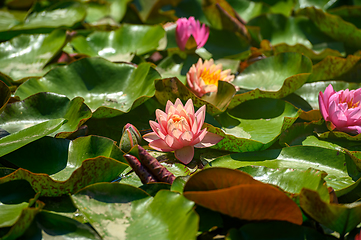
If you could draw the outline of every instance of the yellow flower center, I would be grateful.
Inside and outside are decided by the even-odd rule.
[[[176,123],[177,123],[182,120],[182,117],[181,117],[177,115],[173,115],[171,118],[175,124]]]
[[[347,103],[348,108],[355,108],[359,106],[360,101],[359,101],[355,103],[353,101],[353,97],[350,101],[346,102],[346,99],[342,101],[339,102],[342,103]]]
[[[212,84],[218,86],[218,80],[220,80],[220,76],[221,70],[218,70],[214,72],[210,72],[210,70],[206,68],[204,68],[204,69],[200,77],[201,77],[205,84],[209,85]]]

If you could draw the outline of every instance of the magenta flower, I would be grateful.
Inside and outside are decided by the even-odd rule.
[[[360,104],[361,98],[361,89],[353,90],[350,91],[349,89],[338,91],[340,92],[335,92],[331,84],[325,89],[323,94],[320,90],[319,97],[319,107],[322,115],[325,120],[332,123],[332,127],[340,131],[356,134],[361,133],[361,108]]]
[[[201,129],[205,118],[205,105],[198,109],[198,111],[194,114],[194,107],[191,99],[189,99],[183,107],[181,100],[177,98],[174,104],[168,100],[166,107],[166,113],[158,109],[156,111],[156,117],[158,122],[152,121],[149,122],[153,132],[144,135],[143,138],[149,142],[149,146],[159,151],[167,152],[174,151],[175,153],[175,157],[184,164],[188,164],[193,159],[194,153],[194,147],[199,148],[203,148],[213,146],[224,138],[220,136],[206,131],[206,129]]]
[[[201,57],[196,64],[193,64],[186,76],[188,85],[191,90],[199,97],[201,97],[205,94],[209,92],[216,92],[218,88],[218,81],[225,81],[229,82],[233,81],[235,76],[231,74],[231,70],[229,69],[222,71],[222,64],[215,65],[213,59],[205,60],[203,64]]]
[[[176,40],[179,47],[182,51],[184,51],[186,47],[186,45],[190,36],[194,36],[193,37],[197,45],[197,48],[203,47],[207,41],[208,40],[209,32],[209,28],[203,24],[201,25],[199,21],[194,19],[194,17],[189,17],[189,19],[185,18],[180,18],[177,20],[176,35]]]

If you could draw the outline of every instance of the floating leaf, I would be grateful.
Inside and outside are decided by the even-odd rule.
[[[297,12],[300,15],[304,15],[308,17],[317,27],[319,29],[324,33],[328,35],[334,39],[338,41],[343,42],[349,46],[357,49],[361,49],[361,30],[356,27],[351,23],[344,21],[341,17],[327,13],[321,10],[314,7],[308,7],[302,9]]]
[[[224,113],[216,117],[216,120],[221,124],[223,132],[211,126],[206,128],[211,132],[217,133],[225,138],[214,147],[218,149],[237,152],[249,151],[250,146],[252,146],[259,150],[268,148],[272,143],[276,141],[279,135],[289,127],[290,127],[297,118],[300,113],[295,107],[288,103],[281,100],[273,99],[257,99],[245,102],[239,105],[235,108]],[[248,142],[248,144],[242,145],[240,143],[244,144],[244,143]],[[258,142],[258,144],[252,142],[254,141]],[[256,146],[262,146],[260,148]]]
[[[7,75],[14,80],[18,80],[22,78],[34,76],[41,76],[47,71],[43,69],[48,62],[59,52],[65,43],[66,36],[65,31],[58,29],[49,34],[23,35],[16,37],[9,41],[0,44],[0,68],[2,73]]]
[[[276,169],[279,168],[289,168],[293,169],[306,170],[310,168],[318,169],[329,174],[324,178],[328,186],[330,186],[336,190],[339,190],[349,186],[354,183],[347,171],[347,162],[351,160],[346,154],[336,150],[319,147],[309,146],[293,146],[288,148],[267,150],[260,152],[256,152],[236,153],[220,157],[208,164],[213,167],[226,167],[234,169],[246,166],[263,166]]]
[[[345,204],[337,204],[327,203],[321,200],[321,199],[317,192],[313,191],[314,190],[303,189],[300,194],[299,199],[301,208],[309,215],[314,219],[320,223],[333,230],[339,232],[341,236],[343,236],[357,226],[361,221],[361,203]]]
[[[290,94],[302,86],[307,80],[312,70],[312,61],[307,57],[298,53],[280,53],[280,54],[260,60],[249,66],[239,75],[236,78],[233,82],[234,85],[251,91],[235,95],[228,108],[233,108],[243,102],[251,99],[260,98],[282,98]]]
[[[281,168],[273,169],[262,166],[248,166],[239,168],[237,169],[249,174],[253,177],[253,178],[262,182],[278,186],[287,192],[297,194],[301,192],[302,188],[312,189],[318,192],[321,196],[323,201],[329,202],[329,193],[324,179],[328,174],[324,172],[310,168],[306,170],[295,169],[287,168]]]
[[[76,131],[87,119],[91,117],[91,110],[83,103],[84,101],[82,98],[78,97],[70,101],[67,97],[56,94],[42,92],[31,96],[21,101],[8,104],[0,116],[0,128],[10,133],[16,132],[45,121],[59,118],[63,118],[68,121],[59,128],[59,129],[52,133],[52,136],[62,137],[63,138],[69,136],[71,133]]]
[[[22,235],[30,225],[33,220],[38,213],[45,205],[41,202],[36,200],[34,208],[30,205],[33,205],[30,200],[30,203],[24,203],[13,205],[2,205],[0,202],[0,208],[2,215],[0,222],[0,227],[11,226],[10,230],[3,236],[0,236],[2,240],[7,240],[16,239]]]
[[[288,221],[297,224],[302,224],[302,215],[300,210],[296,204],[281,191],[270,185],[262,183],[254,179],[249,175],[236,170],[221,168],[209,168],[195,174],[189,179],[184,188],[184,196],[202,206],[224,214],[246,220],[277,220]]]
[[[128,185],[103,183],[104,184],[95,184],[81,190],[72,197],[79,208],[94,227],[95,227],[102,237],[108,237],[120,239],[194,239],[197,231],[198,215],[192,210],[194,203],[186,199],[181,195],[170,191],[162,190],[157,193],[154,198],[149,197],[144,191]],[[114,232],[114,226],[121,230]],[[171,215],[168,214],[171,210]]]
[[[74,38],[71,43],[77,52],[89,55],[93,57],[98,56],[104,57],[110,61],[131,61],[135,55],[142,55],[148,52],[156,50],[160,45],[160,40],[164,37],[165,33],[164,29],[159,25],[150,26],[142,25],[132,25],[126,24],[114,31],[104,32],[106,31],[100,32],[101,31],[91,33],[87,38],[80,36]]]
[[[66,119],[61,118],[59,119],[54,119],[46,121],[40,123],[11,134],[1,138],[0,141],[0,156],[3,156],[23,146],[52,133],[59,129],[62,125]]]
[[[149,63],[142,63],[137,68],[130,64],[124,63],[116,64],[100,58],[84,58],[66,66],[53,69],[42,78],[38,79],[30,79],[19,87],[15,94],[22,99],[39,92],[52,92],[65,95],[71,99],[79,96],[84,98],[86,104],[94,111],[93,118],[110,117],[120,115],[139,105],[154,95],[155,90],[153,82],[156,78],[160,78],[159,74],[153,69]]]

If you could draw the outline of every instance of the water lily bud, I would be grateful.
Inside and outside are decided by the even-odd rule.
[[[361,107],[360,103],[361,99],[361,88],[356,90],[350,90],[348,89],[335,92],[331,84],[330,84],[323,93],[320,90],[319,97],[319,105],[320,111],[325,121],[329,122],[332,130],[334,129],[345,132],[355,134],[361,134]]]
[[[187,50],[203,47],[207,41],[209,36],[209,28],[203,24],[201,25],[199,21],[194,19],[194,17],[189,17],[188,19],[186,18],[180,18],[177,20],[176,35],[176,39],[178,46],[182,51]]]
[[[137,128],[132,125],[133,124],[127,123],[124,127],[122,131],[122,136],[120,142],[120,149],[124,152],[129,152],[132,147],[139,144],[141,141],[141,136]]]

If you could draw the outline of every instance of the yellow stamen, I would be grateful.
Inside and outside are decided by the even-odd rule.
[[[359,106],[360,101],[359,101],[355,103],[353,103],[353,97],[350,101],[346,102],[346,98],[345,100],[341,100],[340,103],[347,103],[348,108],[355,108]]]
[[[201,77],[205,84],[209,85],[212,84],[218,86],[218,80],[220,80],[220,76],[221,70],[213,71],[215,72],[210,72],[210,70],[206,68],[204,68],[204,69],[200,77]]]

